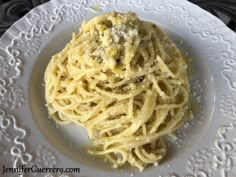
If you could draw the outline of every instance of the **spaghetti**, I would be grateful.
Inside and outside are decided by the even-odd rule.
[[[124,14],[113,12],[98,16],[83,24],[78,34],[73,34],[72,39],[61,52],[53,56],[46,69],[45,76],[45,88],[47,105],[50,117],[60,124],[74,123],[86,128],[95,148],[89,150],[90,154],[101,155],[112,162],[114,167],[122,166],[127,163],[142,170],[149,164],[158,164],[166,154],[167,150],[166,144],[162,136],[169,135],[183,124],[184,118],[188,111],[189,93],[189,84],[186,72],[187,65],[185,63],[180,52],[174,44],[161,29],[151,22],[142,21],[133,13]]]

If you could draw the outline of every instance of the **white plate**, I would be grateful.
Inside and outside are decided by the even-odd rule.
[[[83,0],[66,1],[58,0],[52,0],[34,9],[12,26],[2,37],[0,41],[0,167],[16,167],[22,164],[29,166],[36,165],[40,167],[80,167],[80,173],[71,174],[70,176],[91,177],[128,177],[132,176],[139,177],[160,176],[183,177],[231,177],[236,176],[236,59],[236,35],[219,20],[200,8],[184,0],[130,0],[126,1],[100,0],[87,1]],[[201,111],[196,112],[194,120],[190,120],[177,134],[179,138],[175,141],[169,141],[169,154],[160,166],[153,166],[140,173],[136,170],[113,170],[103,160],[86,155],[87,141],[86,131],[73,125],[56,127],[54,122],[48,119],[47,111],[45,105],[43,79],[44,71],[51,56],[60,50],[70,40],[72,32],[78,32],[81,22],[101,13],[115,10],[121,12],[134,11],[142,19],[154,22],[170,35],[183,52],[191,57],[196,73],[191,81],[191,97],[195,97],[199,103]],[[62,174],[52,174],[41,173],[34,176],[62,176]],[[11,177],[17,174],[6,174]]]

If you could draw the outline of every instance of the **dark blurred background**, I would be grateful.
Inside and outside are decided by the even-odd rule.
[[[0,38],[2,35],[13,23],[24,15],[33,8],[39,5],[48,1],[49,0],[0,0]],[[188,0],[191,2],[195,4],[208,11],[219,18],[230,28],[235,31],[236,31],[236,0]]]

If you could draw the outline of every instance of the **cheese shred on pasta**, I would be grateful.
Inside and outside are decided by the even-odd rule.
[[[72,39],[61,52],[53,56],[47,67],[45,74],[45,88],[47,105],[50,117],[60,124],[74,123],[87,129],[88,135],[95,146],[88,152],[95,155],[101,155],[112,162],[115,168],[123,165],[127,163],[138,168],[142,171],[147,165],[152,164],[157,165],[167,153],[166,143],[163,139],[163,135],[173,135],[172,132],[181,126],[188,111],[189,93],[189,84],[186,70],[187,67],[180,52],[174,44],[161,29],[151,22],[142,21],[133,13],[124,14],[114,12],[98,16],[87,22],[83,23],[79,33],[73,35]]]

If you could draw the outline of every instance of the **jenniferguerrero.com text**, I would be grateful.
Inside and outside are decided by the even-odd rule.
[[[30,167],[26,167],[25,165],[22,165],[16,168],[9,168],[4,165],[2,167],[2,175],[8,174],[11,173],[18,173],[16,174],[20,175],[28,173],[36,173],[34,174],[41,173],[80,173],[80,168],[53,168],[37,167],[37,165],[34,165]]]

